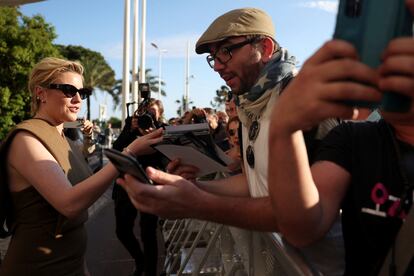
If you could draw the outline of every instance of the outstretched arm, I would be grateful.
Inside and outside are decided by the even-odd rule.
[[[345,170],[332,162],[324,161],[314,164],[311,170],[309,165],[305,146],[301,129],[308,129],[325,119],[336,117],[347,119],[356,117],[357,113],[353,107],[343,103],[344,100],[363,101],[380,101],[381,93],[374,88],[378,79],[376,71],[357,61],[357,53],[351,44],[341,41],[329,41],[306,62],[296,78],[288,86],[274,107],[270,129],[269,145],[271,161],[268,168],[269,176],[269,190],[278,224],[281,232],[289,241],[298,246],[306,245],[320,238],[328,231],[338,214],[341,201],[344,196],[350,181],[350,174]]]
[[[112,164],[107,165],[97,173],[78,183],[73,187],[59,165],[53,156],[37,138],[28,132],[22,131],[17,133],[11,145],[8,157],[8,166],[10,189],[12,191],[20,191],[32,185],[59,213],[69,218],[73,218],[93,204],[102,193],[106,190],[118,173]],[[135,154],[145,154],[152,150],[149,146],[162,140],[162,131],[158,131],[144,137],[137,139],[128,146],[129,150]]]
[[[148,167],[147,172],[148,176],[159,185],[153,186],[141,183],[127,174],[123,179],[119,178],[117,181],[127,192],[131,200],[135,207],[142,211],[155,214],[167,218],[192,218],[211,221],[243,228],[264,231],[277,231],[277,226],[273,214],[269,197],[261,198],[252,198],[242,194],[230,196],[217,191],[216,187],[211,189],[215,191],[215,194],[206,191],[212,188],[207,188],[208,183],[204,183],[202,190],[193,183],[179,176],[166,173]],[[221,183],[230,187],[230,183]]]

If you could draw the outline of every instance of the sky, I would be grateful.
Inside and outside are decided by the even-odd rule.
[[[175,117],[178,105],[175,101],[182,98],[185,90],[185,66],[187,58],[187,44],[190,43],[189,68],[189,75],[194,76],[189,79],[189,94],[191,106],[208,107],[217,90],[226,83],[208,65],[204,55],[196,55],[194,47],[197,40],[213,20],[226,12],[236,8],[251,7],[263,9],[272,17],[276,30],[276,40],[298,59],[298,67],[325,42],[331,38],[334,30],[338,0],[321,1],[297,0],[212,0],[205,1],[194,0],[147,0],[146,56],[145,61],[147,69],[151,69],[151,74],[157,78],[159,71],[158,65],[159,53],[150,43],[155,43],[160,49],[167,50],[162,55],[161,78],[165,83],[166,97],[161,97],[165,110],[165,118]],[[125,0],[48,0],[47,1],[23,5],[20,10],[24,15],[31,16],[38,14],[42,15],[48,23],[54,26],[58,37],[53,43],[67,45],[78,45],[101,53],[115,72],[117,80],[122,78],[122,67]],[[112,116],[121,118],[121,108],[114,109],[111,98],[101,91],[96,91],[96,96],[91,98],[91,119],[99,118],[99,104],[107,104],[107,118]],[[79,116],[86,115],[86,102]],[[131,34],[133,30],[133,16],[131,12]],[[133,0],[131,0],[131,11],[133,7]],[[132,51],[132,35],[130,48]],[[154,92],[153,97],[158,98]]]

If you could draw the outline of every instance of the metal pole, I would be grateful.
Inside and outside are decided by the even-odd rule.
[[[158,97],[156,98],[160,99],[161,97],[161,70],[162,60],[161,62],[162,58],[162,52],[160,48],[159,51],[159,57],[158,64],[159,62],[158,67]]]
[[[146,82],[145,75],[145,69],[146,71],[145,63],[146,51],[145,47],[146,43],[146,0],[142,0],[142,7],[141,28],[141,57],[140,74],[139,81],[140,83],[144,83]],[[139,95],[138,103],[139,102],[141,102],[141,95]]]
[[[190,45],[189,47],[190,42],[188,41],[187,41],[187,52],[186,57],[185,74],[185,101],[184,112],[189,110],[188,109],[189,103],[188,104],[189,98],[189,51]]]
[[[137,110],[138,96],[138,40],[139,30],[138,26],[139,8],[139,0],[134,0],[134,21],[133,42],[133,49],[132,76],[131,81],[132,79],[132,102],[136,102],[133,105],[133,110]]]
[[[160,100],[162,87],[161,80],[162,62],[162,53],[164,53],[168,51],[164,49],[160,49],[157,44],[153,43],[150,44],[158,51],[158,100],[159,98]]]
[[[130,0],[125,0],[125,4],[124,25],[124,34],[123,57],[123,69],[122,92],[122,128],[125,124],[126,112],[126,100],[129,95],[130,90],[129,85],[129,54],[130,32],[130,27],[129,29],[130,23]]]
[[[158,94],[157,98],[160,99],[161,87],[161,50],[158,46],[157,44],[153,43],[150,44],[158,51]]]

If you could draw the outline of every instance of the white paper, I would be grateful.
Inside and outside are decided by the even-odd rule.
[[[157,150],[162,153],[166,156],[171,160],[176,159],[180,159],[182,164],[187,164],[192,165],[199,168],[199,173],[198,171],[197,177],[203,176],[211,173],[218,172],[229,172],[228,167],[224,166],[197,150],[189,146],[184,146],[168,144],[163,144],[153,147]]]
[[[171,126],[165,126],[165,132],[168,134],[172,134],[189,132],[206,131],[208,132],[209,131],[209,127],[208,123],[201,123],[199,124],[186,124]]]

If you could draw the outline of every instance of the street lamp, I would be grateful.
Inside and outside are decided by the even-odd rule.
[[[185,101],[184,106],[184,111],[188,111],[189,109],[189,81],[191,78],[195,78],[195,76],[194,75],[190,75],[190,41],[187,41],[187,50],[185,66],[185,86],[184,97]]]
[[[185,97],[184,107],[185,111],[189,111],[190,107],[189,106],[189,100],[190,102],[189,95],[189,83],[190,79],[194,79],[196,77],[193,75],[191,75],[186,77],[185,88],[185,94],[184,99]]]
[[[160,49],[155,43],[151,43],[151,46],[158,50],[158,99],[160,99],[161,95],[161,73],[162,57],[162,53],[166,53],[168,51],[165,49]]]

